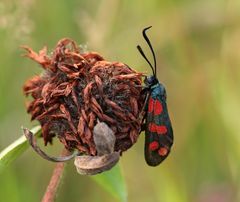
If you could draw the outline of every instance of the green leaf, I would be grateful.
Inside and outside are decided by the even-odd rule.
[[[28,142],[25,136],[23,134],[20,138],[15,141],[10,145],[7,147],[1,152],[0,153],[0,172],[5,169],[8,165],[21,155],[29,146]],[[41,127],[39,126],[37,126],[32,129],[31,128],[31,132],[35,135],[39,134],[41,130]]]
[[[103,172],[102,174],[99,174],[95,176],[91,176],[92,179],[94,180],[100,185],[107,191],[115,197],[119,199],[119,201],[126,202],[127,202],[127,192],[124,178],[121,172],[121,170],[119,164],[118,164],[111,169],[111,170]]]

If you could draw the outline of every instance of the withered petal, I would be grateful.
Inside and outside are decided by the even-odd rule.
[[[141,126],[140,116],[146,95],[142,95],[142,80],[143,74],[135,71],[125,64],[120,62],[110,62],[105,60],[102,56],[95,52],[81,53],[78,45],[73,40],[66,38],[62,38],[57,44],[51,55],[47,55],[47,49],[45,47],[37,53],[27,46],[22,47],[28,52],[26,56],[32,59],[41,65],[44,70],[43,74],[34,77],[26,82],[23,88],[25,95],[30,95],[33,99],[27,107],[27,111],[32,115],[32,119],[39,120],[43,130],[43,136],[45,144],[52,142],[52,138],[56,135],[68,150],[77,149],[84,154],[92,155],[96,155],[96,149],[93,140],[93,129],[98,120],[106,123],[112,130],[116,136],[115,151],[124,151],[131,147],[137,140]]]

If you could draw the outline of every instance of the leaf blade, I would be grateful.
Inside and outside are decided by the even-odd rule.
[[[2,151],[0,153],[0,172],[3,170],[12,162],[19,156],[27,149],[29,145],[27,140],[25,136],[23,135],[7,147]],[[34,135],[40,134],[38,133],[41,131],[41,127],[39,126],[37,126],[31,129]]]
[[[95,176],[91,176],[91,180],[92,179],[96,182],[104,189],[122,202],[127,202],[127,191],[125,181],[120,168],[119,164],[118,164],[111,169],[112,170],[106,171],[104,172]]]

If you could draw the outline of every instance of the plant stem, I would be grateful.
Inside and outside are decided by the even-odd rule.
[[[59,186],[62,178],[64,169],[65,167],[65,163],[63,162],[58,162],[55,167],[51,178],[47,188],[44,195],[42,199],[42,202],[54,202]],[[65,148],[62,152],[62,156],[70,154],[69,153]]]

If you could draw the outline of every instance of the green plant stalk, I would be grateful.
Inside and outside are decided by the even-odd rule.
[[[29,146],[29,145],[28,141],[24,135],[23,135],[7,147],[1,152],[0,153],[0,172],[1,172],[11,163],[23,153]],[[40,136],[41,127],[39,126],[37,126],[32,129],[31,130],[34,135]]]

